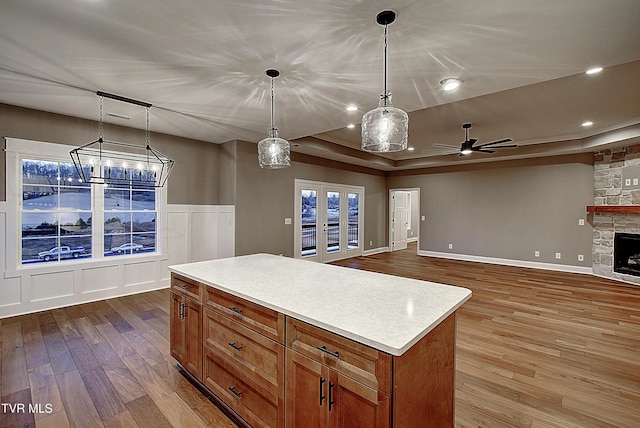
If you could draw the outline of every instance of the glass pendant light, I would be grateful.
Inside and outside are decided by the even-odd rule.
[[[408,139],[408,114],[402,110],[392,106],[392,94],[387,89],[387,26],[395,21],[396,13],[390,10],[386,10],[379,13],[376,18],[377,23],[384,26],[384,84],[383,91],[381,95],[378,108],[371,110],[364,115],[362,121],[362,149],[369,152],[395,152],[407,149]]]
[[[271,127],[269,131],[268,137],[262,140],[258,144],[258,157],[260,168],[275,169],[285,168],[290,166],[290,147],[288,141],[278,137],[278,131],[275,125],[275,107],[274,102],[275,96],[274,79],[280,75],[279,71],[274,69],[268,69],[265,74],[271,78]]]

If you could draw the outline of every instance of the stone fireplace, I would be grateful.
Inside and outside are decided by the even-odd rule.
[[[640,234],[619,233],[615,233],[614,242],[614,272],[631,275],[640,276]]]
[[[594,274],[640,285],[640,259],[636,267],[634,254],[626,254],[632,251],[628,248],[621,248],[629,245],[636,246],[640,254],[640,144],[597,152],[594,156],[594,206],[588,208],[593,214],[592,222],[594,230],[592,259]],[[618,246],[618,255],[613,251]]]

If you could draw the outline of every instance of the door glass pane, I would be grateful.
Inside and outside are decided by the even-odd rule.
[[[328,253],[340,251],[340,193],[333,191],[327,191],[327,251]]]
[[[314,190],[301,190],[301,228],[301,256],[306,256],[317,255],[317,192]]]
[[[359,194],[355,193],[348,193],[348,249],[354,249],[359,247]]]

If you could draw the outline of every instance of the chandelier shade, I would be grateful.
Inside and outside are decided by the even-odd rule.
[[[378,108],[372,110],[363,115],[361,127],[362,149],[369,152],[395,152],[405,150],[408,144],[408,117],[407,113],[400,109],[392,106],[391,98],[392,98],[391,92],[387,91],[387,53],[388,49],[387,36],[387,26],[394,22],[396,15],[394,11],[386,10],[379,13],[376,18],[377,23],[384,26],[384,54],[383,91],[381,95]]]
[[[391,92],[381,96],[379,107],[368,112],[363,116],[361,128],[362,130],[362,149],[371,152],[392,152],[401,151],[407,148],[408,140],[408,114],[402,110],[391,105]]]
[[[111,185],[132,185],[144,187],[163,187],[165,184],[174,165],[174,161],[151,147],[149,137],[150,108],[151,104],[99,91],[98,94],[100,102],[99,135],[98,139],[70,151],[70,155],[80,177],[84,183]],[[103,136],[103,106],[102,101],[104,97],[123,102],[139,105],[146,108],[146,140],[144,146],[105,140]]]
[[[282,169],[290,166],[290,146],[287,140],[278,137],[278,130],[275,125],[275,92],[274,79],[280,75],[279,71],[274,69],[267,69],[266,74],[271,80],[271,127],[269,131],[268,137],[262,140],[258,144],[258,153],[259,167],[267,169]]]

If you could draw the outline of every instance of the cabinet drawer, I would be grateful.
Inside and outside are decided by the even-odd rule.
[[[211,287],[205,287],[204,306],[233,319],[249,328],[278,342],[284,345],[284,315],[275,311],[213,288]]]
[[[200,303],[201,299],[201,294],[202,284],[196,281],[182,276],[174,273],[172,273],[171,282],[171,289],[175,291],[180,294],[190,297]]]
[[[292,318],[287,316],[286,323],[286,346],[295,350],[308,357],[385,394],[390,395],[392,391],[392,356],[367,346],[343,337]]]
[[[204,379],[204,384],[208,388],[244,419],[253,427],[284,427],[284,400],[271,392],[267,391],[224,360],[224,358],[205,348]]]
[[[205,309],[204,328],[204,345],[224,358],[239,369],[250,376],[263,387],[280,396],[284,397],[284,346],[254,331],[235,321],[209,309]]]

